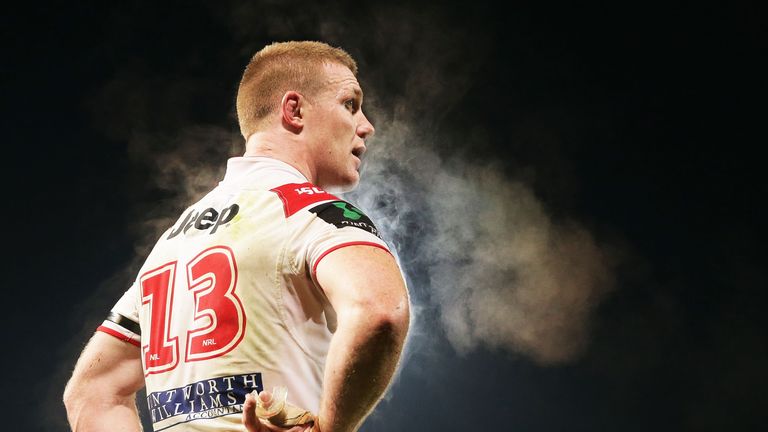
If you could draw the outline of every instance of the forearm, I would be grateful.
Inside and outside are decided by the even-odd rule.
[[[408,328],[408,316],[407,305],[404,310],[386,317],[378,318],[363,310],[349,315],[339,321],[339,325],[331,343],[325,367],[323,391],[319,416],[321,432],[344,432],[356,430],[378,401],[386,389],[396,369]]]
[[[134,399],[128,398],[111,401],[100,400],[94,398],[90,400],[83,399],[67,401],[66,406],[68,419],[73,432],[109,431],[122,432],[141,432],[142,428]]]
[[[73,432],[108,431],[126,432],[131,431],[142,431],[135,403],[136,393],[143,387],[144,379],[138,347],[132,345],[101,332],[96,332],[82,353],[63,394],[63,400],[66,408],[68,420]]]

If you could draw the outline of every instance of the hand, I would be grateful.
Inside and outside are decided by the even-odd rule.
[[[248,432],[319,432],[318,428],[313,429],[313,425],[309,424],[296,426],[287,429],[273,425],[268,422],[262,420],[256,416],[256,399],[251,393],[247,394],[243,408],[243,422]],[[264,402],[268,401],[271,397],[270,392],[264,391],[259,396]]]

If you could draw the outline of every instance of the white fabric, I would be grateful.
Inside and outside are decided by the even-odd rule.
[[[241,430],[241,404],[235,386],[244,385],[243,392],[250,393],[260,374],[264,390],[279,386],[288,387],[288,401],[317,415],[322,388],[323,368],[335,322],[335,314],[323,292],[313,281],[311,270],[327,251],[349,243],[371,244],[386,249],[384,241],[367,231],[352,227],[337,228],[308,210],[320,204],[316,201],[286,218],[283,199],[269,189],[287,184],[308,182],[295,168],[277,160],[258,157],[238,157],[229,160],[225,177],[214,190],[184,212],[176,223],[159,239],[142,268],[134,284],[115,305],[112,311],[141,323],[142,361],[147,375],[146,352],[149,348],[151,309],[159,306],[159,294],[148,297],[158,286],[164,289],[172,282],[172,306],[168,311],[167,345],[176,347],[176,366],[146,376],[148,403],[155,420],[154,430]],[[245,324],[216,316],[218,330],[229,322],[232,334],[242,327],[242,341],[210,338],[207,349],[223,349],[232,344],[231,350],[216,357],[206,359],[199,353],[187,353],[190,338],[205,345],[205,329],[213,319],[210,311],[195,303],[221,297],[208,293],[215,283],[222,287],[230,270],[236,277],[232,295],[220,301],[231,310],[240,302]],[[210,258],[209,254],[221,264],[213,274],[193,274],[197,260]],[[236,215],[226,223],[217,224],[231,212],[235,204],[239,207]],[[233,267],[225,264],[228,249],[234,258]],[[173,278],[164,282],[160,276],[172,274]],[[197,223],[188,216],[198,214]]]

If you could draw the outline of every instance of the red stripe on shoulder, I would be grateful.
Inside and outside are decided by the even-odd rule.
[[[371,242],[361,241],[355,241],[339,244],[330,248],[321,254],[316,261],[312,269],[312,273],[313,277],[316,273],[317,267],[320,262],[325,256],[334,251],[344,247],[361,245],[370,246],[382,249],[391,255],[392,253],[388,248],[380,244]]]
[[[136,346],[140,346],[139,342],[136,341],[112,329],[105,326],[99,326],[96,330],[110,335],[116,338],[121,340],[132,344]]]
[[[286,218],[311,204],[318,202],[332,200],[338,200],[340,199],[308,182],[306,183],[295,183],[287,184],[271,189],[271,191],[276,193],[282,201]]]

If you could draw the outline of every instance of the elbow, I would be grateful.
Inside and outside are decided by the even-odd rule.
[[[408,295],[405,291],[401,293],[384,293],[377,295],[368,295],[342,305],[336,309],[337,319],[337,331],[358,335],[366,339],[376,339],[388,346],[397,346],[403,343],[408,333],[410,322],[410,307]]]
[[[398,333],[401,333],[404,337],[408,330],[410,323],[410,307],[406,298],[402,304],[390,311],[384,316],[384,320],[388,326]]]
[[[79,391],[77,383],[70,379],[66,386],[63,395],[63,402],[66,411],[67,417],[72,425],[76,423],[75,419],[77,418],[80,408],[83,404],[82,391]]]
[[[67,383],[67,384],[64,390],[63,397],[63,402],[65,407],[68,411],[76,404],[76,399],[74,387],[72,381]]]
[[[359,312],[364,315],[373,334],[387,335],[402,342],[406,338],[410,323],[410,307],[407,298],[402,301],[388,307],[382,307],[382,305]]]

